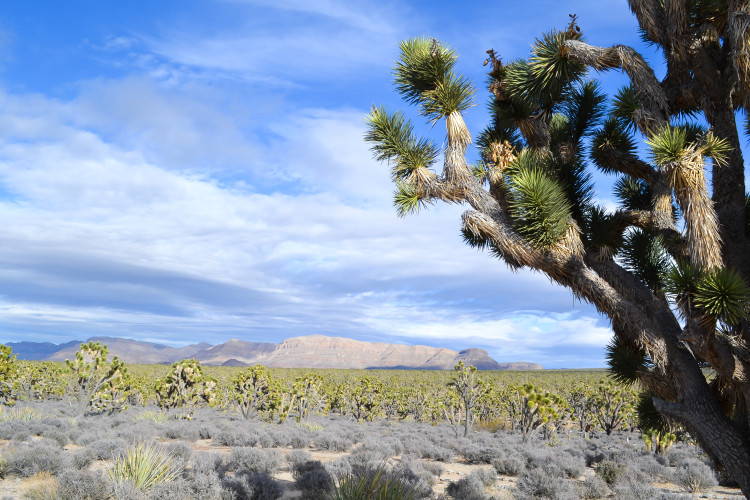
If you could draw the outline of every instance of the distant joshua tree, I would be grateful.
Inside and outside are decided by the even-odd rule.
[[[736,113],[750,108],[750,3],[746,0],[628,0],[644,40],[662,50],[667,75],[660,81],[643,57],[629,46],[595,47],[586,43],[574,15],[565,30],[546,33],[533,44],[531,58],[504,63],[492,49],[488,53],[491,123],[475,140],[482,161],[470,166],[465,156],[472,139],[461,114],[473,104],[474,89],[470,81],[455,71],[456,53],[435,39],[417,38],[403,42],[394,73],[396,90],[433,124],[445,118],[447,138],[444,148],[417,136],[403,113],[373,107],[366,136],[378,161],[389,161],[396,186],[395,205],[399,215],[411,214],[436,201],[469,205],[462,217],[462,232],[468,245],[487,250],[514,269],[526,267],[541,272],[610,318],[615,335],[609,349],[610,366],[619,380],[640,381],[650,392],[655,410],[682,424],[750,497],[750,324],[747,319],[750,276],[750,212]],[[613,214],[595,204],[589,164],[617,178],[615,194],[622,204]],[[606,112],[606,99],[595,81],[588,79],[588,67],[596,71],[622,70],[631,83],[618,91]],[[638,156],[637,140],[645,141],[648,158]],[[441,174],[432,170],[441,155],[445,158]],[[706,378],[703,368],[710,368],[713,376]]]

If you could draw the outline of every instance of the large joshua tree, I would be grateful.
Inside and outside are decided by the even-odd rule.
[[[715,461],[750,495],[750,324],[747,317],[750,275],[750,228],[737,114],[750,110],[750,3],[746,0],[628,0],[645,40],[661,49],[667,74],[661,81],[640,54],[629,46],[596,47],[586,43],[574,15],[566,30],[547,33],[533,44],[531,58],[504,63],[494,51],[488,51],[491,124],[475,139],[481,161],[470,166],[466,156],[471,137],[461,114],[472,105],[475,91],[470,81],[455,71],[456,53],[435,39],[421,38],[404,41],[394,70],[396,91],[432,123],[445,119],[447,135],[443,148],[417,135],[403,113],[375,107],[368,116],[367,138],[377,159],[389,162],[396,186],[395,207],[404,216],[436,201],[467,204],[461,223],[466,243],[487,250],[513,267],[541,271],[610,318],[614,334],[608,353],[611,368],[621,380],[638,380],[650,392],[653,406],[663,415],[683,424]],[[615,192],[622,206],[612,214],[594,204],[589,164],[617,178]],[[589,68],[599,72],[617,68],[631,80],[609,104],[596,82],[588,79]],[[643,141],[646,154],[638,156],[638,141]],[[442,173],[433,171],[443,155]]]

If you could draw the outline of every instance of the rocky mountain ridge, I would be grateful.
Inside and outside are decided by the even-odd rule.
[[[110,357],[117,356],[126,363],[162,364],[192,357],[207,365],[245,366],[260,364],[270,367],[310,368],[373,369],[426,369],[449,370],[460,361],[483,370],[515,370],[544,369],[541,365],[526,362],[498,363],[488,355],[486,350],[474,348],[456,351],[450,349],[420,345],[391,344],[379,342],[367,342],[344,338],[319,335],[310,335],[289,338],[278,344],[272,343],[251,342],[235,339],[216,345],[202,343],[176,348],[148,342],[108,337],[94,337],[86,341],[97,341],[108,346]],[[8,343],[20,359],[59,361],[73,359],[82,342],[74,341],[57,346],[53,344],[29,342]]]

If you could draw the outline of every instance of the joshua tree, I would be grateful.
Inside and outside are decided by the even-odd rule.
[[[463,406],[464,414],[464,437],[468,436],[473,424],[474,410],[480,397],[486,389],[486,384],[477,376],[477,368],[473,366],[466,367],[462,361],[454,366],[454,375],[448,385],[455,390]]]
[[[115,356],[111,363],[107,363],[108,349],[106,345],[102,345],[98,342],[92,342],[82,344],[77,352],[75,361],[66,360],[66,364],[72,375],[71,383],[74,396],[78,402],[78,412],[82,415],[88,412],[95,412],[107,410],[118,411],[125,407],[127,393],[126,366]]]
[[[645,40],[663,51],[666,75],[661,81],[637,50],[620,44],[605,48],[588,45],[574,15],[567,29],[547,33],[534,43],[530,59],[504,63],[492,49],[488,53],[491,123],[476,139],[481,162],[471,167],[465,156],[472,139],[461,113],[473,104],[473,84],[455,71],[456,53],[435,39],[419,38],[403,42],[395,70],[396,90],[432,123],[445,119],[448,135],[444,149],[417,135],[403,113],[375,107],[369,115],[367,138],[377,159],[390,162],[396,184],[395,203],[399,215],[408,214],[438,200],[469,205],[461,220],[466,243],[489,251],[513,268],[539,270],[611,319],[614,336],[610,352],[611,367],[620,378],[639,381],[652,392],[655,409],[685,426],[711,457],[750,495],[750,328],[747,303],[750,278],[750,199],[745,191],[744,166],[735,114],[750,107],[750,2],[743,0],[629,0]],[[618,176],[616,192],[622,207],[612,214],[594,204],[588,159],[602,172]],[[631,81],[615,95],[609,114],[605,113],[605,99],[596,82],[588,79],[588,68],[599,72],[619,68]],[[645,141],[649,154],[644,160],[637,154],[637,140]],[[445,159],[441,174],[431,170],[442,153]],[[715,375],[707,379],[701,368],[709,366]]]
[[[250,419],[262,411],[269,411],[273,404],[273,384],[270,373],[267,368],[262,365],[258,364],[241,372],[233,379],[236,400],[239,406],[243,418]]]
[[[180,418],[191,420],[196,406],[203,401],[212,406],[214,400],[216,383],[214,379],[205,376],[203,369],[199,361],[191,358],[175,362],[167,376],[161,380],[157,381],[155,392],[158,406],[165,409],[181,408]]]

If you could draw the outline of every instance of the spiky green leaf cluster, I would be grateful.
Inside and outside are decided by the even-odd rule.
[[[644,142],[649,146],[652,159],[658,165],[665,165],[672,162],[680,161],[684,156],[686,152],[694,152],[714,159],[719,165],[724,164],[731,149],[727,141],[716,137],[713,133],[698,125],[691,124],[679,126],[665,126],[655,130],[649,139]]]
[[[564,43],[567,40],[581,37],[568,31],[561,32],[554,30],[545,34],[532,45],[532,54],[526,66],[526,71],[517,73],[518,80],[513,86],[516,91],[525,95],[536,102],[547,103],[560,100],[565,92],[569,91],[572,84],[580,80],[586,72],[585,66],[578,61],[566,57]]]
[[[649,146],[652,160],[658,165],[664,165],[673,162],[677,162],[682,158],[687,142],[687,131],[683,128],[678,127],[664,126],[654,132],[650,138],[644,142]]]
[[[628,210],[649,210],[651,206],[651,196],[650,189],[647,183],[641,180],[628,176],[623,176],[618,179],[614,187],[614,194],[622,206]]]
[[[726,324],[733,325],[748,317],[750,300],[750,289],[740,275],[730,268],[720,268],[704,274],[697,285],[695,295],[695,304],[707,314],[722,321]]]
[[[643,351],[631,345],[625,344],[621,338],[615,336],[607,345],[605,349],[606,353],[606,358],[610,374],[613,379],[620,383],[629,385],[637,382],[639,373],[646,371],[649,365],[649,360]]]
[[[613,257],[617,254],[623,243],[623,235],[614,222],[613,215],[606,212],[601,207],[593,206],[587,213],[585,228],[585,233],[586,245],[588,249],[600,251],[605,255]]]
[[[176,462],[175,457],[163,448],[156,444],[148,444],[140,443],[128,447],[124,455],[115,457],[113,466],[109,473],[112,480],[116,482],[130,482],[136,489],[145,490],[150,488],[159,483],[172,481],[178,478],[182,471],[182,467]]]
[[[671,263],[660,236],[656,236],[640,229],[633,229],[626,234],[622,248],[622,258],[624,265],[653,291],[660,291],[662,287],[661,279],[663,270]]]
[[[588,81],[574,88],[569,98],[564,104],[564,112],[568,116],[570,125],[569,132],[572,137],[577,139],[587,135],[592,128],[597,126],[604,115],[604,109],[605,95],[596,81]]]
[[[419,139],[413,134],[413,127],[401,112],[389,113],[386,107],[374,108],[366,118],[368,129],[365,135],[365,140],[371,144],[371,149],[376,160],[391,162],[391,175],[393,180],[397,182],[406,180],[417,168],[428,168],[434,164],[440,152],[436,145],[423,138]]]
[[[605,122],[603,126],[595,132],[591,145],[591,158],[596,166],[604,173],[617,173],[618,171],[614,169],[608,161],[613,156],[625,160],[635,158],[636,146],[632,139],[631,133],[627,131],[616,118],[610,116]]]
[[[408,215],[417,213],[419,210],[425,203],[419,192],[410,185],[406,183],[398,183],[397,188],[394,192],[394,206],[399,217],[404,217]]]
[[[509,206],[516,229],[536,248],[548,249],[563,237],[569,226],[571,214],[571,206],[563,188],[558,181],[543,170],[543,157],[530,150],[525,150],[506,170],[505,174],[509,189]]]
[[[420,113],[434,121],[456,111],[464,111],[473,105],[473,98],[475,91],[469,80],[453,71],[457,58],[456,53],[436,40],[425,37],[418,37],[401,42],[400,47],[401,53],[394,69],[394,79],[397,90],[407,102],[420,106]]]
[[[667,433],[672,429],[669,423],[656,409],[653,402],[653,393],[649,391],[644,391],[640,393],[636,407],[637,420],[639,426],[644,432],[653,430],[662,433]]]
[[[636,122],[635,117],[642,106],[633,86],[629,85],[621,88],[617,93],[614,98],[612,113],[612,117],[616,120],[621,129],[627,132],[633,132],[636,128]]]
[[[702,277],[701,269],[697,266],[687,261],[678,261],[675,265],[669,266],[663,274],[662,279],[664,290],[674,301],[681,309],[689,309],[692,305],[692,300],[697,292],[699,283]]]

